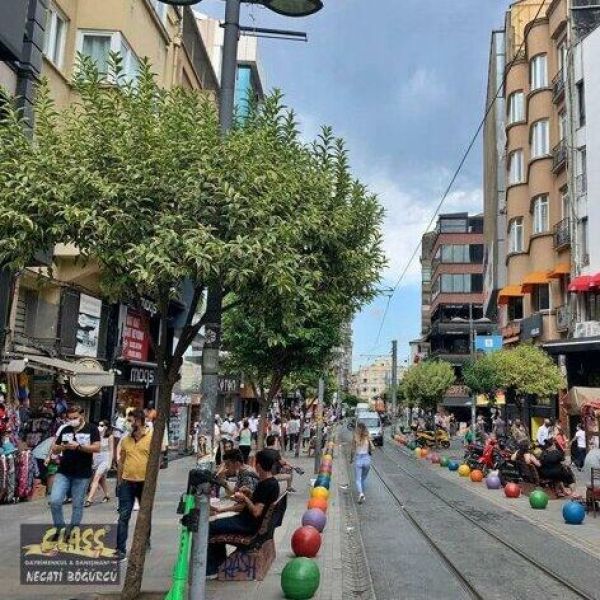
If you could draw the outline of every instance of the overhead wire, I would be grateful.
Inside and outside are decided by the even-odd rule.
[[[526,37],[525,34],[518,48],[510,62],[505,67],[501,84],[499,85],[493,98],[487,107],[483,116],[462,157],[433,214],[425,230],[424,234],[430,229],[439,213],[440,210],[451,191],[460,173],[486,122],[489,115],[501,93],[504,89],[508,72],[513,65],[520,56],[525,45]],[[391,292],[387,297],[387,300],[381,321],[377,333],[373,348],[377,347],[385,322],[390,306],[392,298],[405,277],[409,269],[421,246],[421,238],[417,244],[394,286],[392,287]],[[546,4],[547,0],[542,0],[532,22],[537,20]]]

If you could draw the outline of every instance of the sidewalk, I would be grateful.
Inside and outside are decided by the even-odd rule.
[[[481,496],[499,506],[516,514],[539,527],[560,537],[570,544],[600,559],[600,518],[594,518],[592,513],[588,514],[580,527],[566,524],[562,516],[562,508],[567,499],[550,500],[546,509],[542,510],[535,510],[530,507],[528,496],[523,495],[517,499],[508,499],[501,490],[488,490],[484,482],[478,483],[471,482],[469,478],[459,477],[456,473],[432,464],[425,459],[419,459],[419,463],[427,466],[436,472],[439,476],[453,481],[457,484],[467,488],[473,493]],[[463,449],[453,448],[449,450],[438,451],[438,453],[456,459],[460,464],[463,456]],[[585,485],[581,481],[581,474],[577,473],[579,480],[576,485],[576,494],[585,497]],[[414,456],[410,451],[404,448],[398,448],[402,452]]]
[[[0,506],[0,578],[2,585],[1,600],[38,600],[43,596],[45,600],[102,600],[107,596],[117,598],[120,588],[112,586],[61,586],[44,585],[43,590],[38,586],[20,586],[19,581],[19,528],[22,523],[40,523],[52,521],[46,499],[32,502]],[[193,457],[184,457],[170,463],[168,469],[160,471],[153,518],[152,548],[146,558],[142,600],[161,600],[170,586],[172,568],[176,558],[178,548],[180,515],[175,514],[179,498],[186,485],[188,472],[195,464]],[[313,458],[302,457],[298,459],[292,457],[289,461],[305,469],[305,476],[294,475],[294,486],[299,492],[289,496],[288,506],[282,526],[276,530],[275,540],[277,556],[264,582],[239,582],[223,583],[216,581],[208,582],[209,600],[267,600],[283,598],[280,586],[281,571],[292,555],[290,544],[292,533],[301,523],[301,518],[306,506],[314,462]],[[343,600],[342,556],[342,505],[338,490],[339,485],[347,482],[343,458],[336,447],[327,523],[320,552],[317,559],[321,572],[321,585],[314,599],[319,600]],[[108,504],[96,504],[84,511],[84,523],[117,523],[116,503],[114,499]],[[132,514],[129,543],[133,534],[136,513]],[[65,515],[70,516],[70,506],[66,506]],[[121,568],[124,577],[127,562]],[[114,479],[109,482],[114,487]]]

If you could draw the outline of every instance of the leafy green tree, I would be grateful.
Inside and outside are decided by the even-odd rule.
[[[455,375],[454,370],[449,363],[442,361],[431,360],[421,362],[410,367],[404,375],[402,382],[402,388],[406,399],[410,406],[419,406],[426,410],[434,410],[440,402],[441,403],[446,392],[455,382]]]
[[[503,381],[498,366],[497,354],[487,354],[468,363],[463,369],[462,375],[464,383],[475,394],[483,394],[488,395],[503,387]]]
[[[357,225],[356,211],[367,208],[349,201],[332,215],[332,172],[313,150],[300,143],[294,122],[285,112],[277,93],[252,115],[246,125],[221,138],[215,108],[209,99],[183,88],[166,91],[156,87],[149,63],[143,62],[136,84],[125,82],[119,58],[113,55],[109,78],[119,85],[106,85],[106,78],[84,59],[74,84],[79,96],[77,104],[58,112],[42,85],[36,108],[36,129],[33,143],[23,131],[18,114],[8,106],[0,117],[0,263],[16,271],[33,263],[34,255],[59,243],[74,243],[84,260],[98,264],[106,297],[137,306],[145,296],[156,302],[163,327],[156,350],[160,397],[145,484],[122,596],[126,600],[139,596],[163,437],[173,386],[178,378],[183,355],[203,326],[202,299],[208,287],[220,289],[226,299],[225,311],[253,299],[265,306],[268,298],[275,298],[279,322],[285,327],[304,322],[296,311],[319,304],[314,298],[331,287],[340,293],[339,282],[346,274],[343,268],[329,267],[326,257],[355,264],[361,261],[370,273],[378,272],[377,254],[370,265],[366,256],[334,236],[324,235],[322,242],[316,233],[333,229],[334,218]],[[184,284],[193,290],[176,348],[168,347],[167,322],[170,301],[180,298]],[[295,329],[296,336],[320,362],[326,358],[325,343],[312,348],[318,325],[316,311],[309,311],[305,328]],[[284,348],[274,323],[265,340],[268,346]],[[370,229],[367,224],[367,248],[377,247],[379,231]],[[364,196],[364,187],[348,182],[349,195]],[[374,198],[369,196],[373,213],[380,210]],[[349,293],[350,306],[359,301]],[[365,286],[365,279],[358,279],[355,286]]]

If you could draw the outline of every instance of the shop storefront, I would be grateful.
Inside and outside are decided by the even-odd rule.
[[[126,407],[142,408],[154,408],[156,405],[158,384],[157,369],[155,364],[132,361],[127,362],[121,361],[117,362],[115,381],[115,401],[117,405],[122,405]]]

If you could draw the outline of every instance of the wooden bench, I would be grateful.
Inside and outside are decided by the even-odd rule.
[[[525,463],[524,461],[518,461],[518,468],[522,478],[521,487],[524,495],[530,495],[530,493],[536,489],[543,488],[548,495],[550,499],[558,499],[556,487],[556,482],[548,479],[544,479],[540,478],[539,472],[535,465]]]
[[[255,535],[223,534],[213,536],[209,539],[209,543],[223,543],[235,546],[236,550],[228,556],[219,569],[218,576],[218,581],[250,581],[255,580],[262,581],[268,572],[276,556],[275,547],[273,539],[275,529],[282,524],[287,505],[287,495],[285,491],[267,510],[259,531]]]

